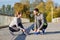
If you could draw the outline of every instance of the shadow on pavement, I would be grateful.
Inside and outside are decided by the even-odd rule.
[[[48,32],[44,33],[48,35],[49,34],[60,34],[60,31],[57,31],[53,32]]]
[[[42,35],[44,35],[55,34],[60,34],[60,31],[57,31],[53,32],[44,32],[46,33]],[[35,33],[29,33],[29,35],[33,35]],[[42,33],[38,34],[39,35]]]
[[[19,34],[14,40],[25,40],[26,39],[26,35]],[[34,24],[31,25],[31,26],[26,29],[27,33],[29,33],[31,29],[32,29]]]
[[[24,35],[20,34],[13,40],[25,40],[27,36],[28,35]],[[60,34],[60,31],[56,31],[52,32],[47,32],[43,35],[55,34]],[[34,26],[34,24],[31,25],[31,26],[26,29],[27,33],[28,33],[31,35],[35,33],[29,33],[30,31]]]

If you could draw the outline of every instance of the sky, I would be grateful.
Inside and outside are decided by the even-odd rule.
[[[60,0],[53,0],[55,4],[56,2],[59,6],[60,4]]]
[[[15,6],[13,5],[17,2],[20,2],[20,0],[0,0],[0,7],[4,4],[5,5],[9,4],[13,6]]]
[[[20,2],[20,0],[0,0],[0,7],[4,4],[5,5],[9,4],[13,6],[15,6],[13,5],[17,2]],[[53,2],[58,4],[59,6],[60,4],[60,0],[53,0]],[[32,2],[32,1],[33,0],[29,1]]]

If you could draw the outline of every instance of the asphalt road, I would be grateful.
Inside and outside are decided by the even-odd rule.
[[[25,36],[27,35],[22,35],[22,32],[20,31],[14,34],[17,34],[14,36],[10,34],[8,27],[6,28],[0,29],[0,40],[60,40],[60,23],[48,23],[48,28],[46,29],[46,33],[43,35],[39,34],[37,35],[32,33],[34,32],[30,29],[33,27],[33,23],[26,23],[24,24],[23,24],[27,32],[28,32],[32,35],[29,35]]]

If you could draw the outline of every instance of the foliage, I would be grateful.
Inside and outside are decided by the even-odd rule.
[[[28,19],[29,15],[29,11],[30,9],[29,4],[26,3],[26,4],[19,3],[15,3],[14,7],[15,13],[18,12],[22,12],[23,14],[23,16],[21,16],[26,18],[27,17]]]
[[[55,5],[52,0],[47,0],[45,3],[44,1],[39,3],[39,5],[35,6],[40,10],[38,11],[42,12],[46,14],[46,18],[48,22],[51,22],[52,20],[52,12],[53,10],[53,18],[55,18],[60,17],[59,13],[60,15],[60,7],[53,6]],[[54,9],[52,9],[52,8],[53,8]]]

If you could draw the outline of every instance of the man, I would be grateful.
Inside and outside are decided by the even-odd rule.
[[[34,28],[34,32],[38,32],[37,33],[41,31],[39,30],[42,30],[42,34],[46,33],[45,32],[46,27],[47,29],[47,23],[46,19],[42,13],[39,13],[39,11],[36,7],[33,12],[35,17]]]

